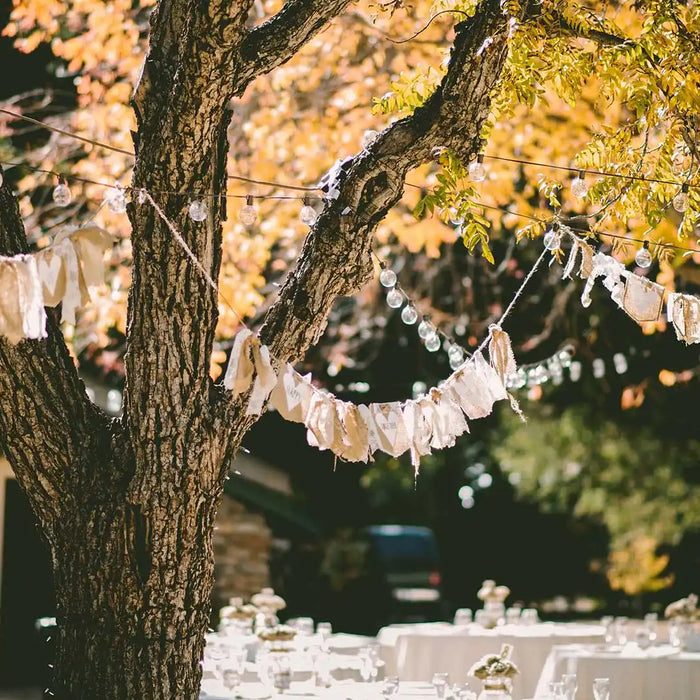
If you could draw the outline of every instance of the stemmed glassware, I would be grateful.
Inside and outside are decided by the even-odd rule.
[[[375,644],[364,647],[359,652],[360,670],[360,674],[364,682],[372,681],[372,682],[376,681],[378,674],[379,647]]]
[[[609,700],[610,694],[610,678],[595,678],[593,682],[593,692],[595,700]]]
[[[220,666],[223,685],[227,691],[235,692],[240,684],[244,673],[247,656],[247,651],[244,649],[234,648],[229,650],[226,656],[221,662]]]
[[[551,700],[566,700],[565,690],[564,683],[560,681],[549,682],[549,692]]]
[[[381,692],[383,696],[387,698],[392,697],[398,693],[399,687],[399,678],[395,676],[386,677],[383,683]]]
[[[432,678],[432,684],[435,689],[437,698],[445,698],[447,688],[449,684],[449,673],[435,673]]]
[[[575,697],[577,689],[577,678],[576,674],[562,674],[562,681],[564,688],[564,696],[565,700],[575,700]]]

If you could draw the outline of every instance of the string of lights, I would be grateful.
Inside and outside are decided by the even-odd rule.
[[[669,180],[641,175],[628,174],[594,169],[585,169],[578,166],[568,166],[508,156],[501,156],[493,154],[480,153],[477,158],[470,166],[470,175],[483,173],[484,177],[478,178],[472,177],[476,182],[485,177],[485,170],[483,166],[484,159],[494,160],[558,170],[577,174],[576,180],[580,181],[575,189],[581,192],[584,186],[583,182],[585,175],[591,175],[673,186],[680,188],[686,195],[689,188],[700,188],[700,186],[684,181]],[[135,154],[131,151],[120,148],[104,142],[84,137],[69,131],[5,108],[0,108],[0,112],[19,120],[23,120],[46,129],[97,147],[126,155],[135,158]],[[297,185],[264,180],[258,180],[235,174],[228,174],[229,179],[283,189],[301,190],[310,192],[320,190],[318,186]],[[574,192],[575,196],[582,197],[585,193],[580,194]]]
[[[318,214],[312,205],[312,201],[324,201],[326,197],[309,195],[308,192],[319,191],[318,187],[281,183],[229,174],[228,179],[269,187],[306,192],[305,196],[272,194],[236,194],[188,191],[153,191],[155,195],[197,197],[189,206],[190,216],[196,221],[204,221],[209,213],[204,199],[222,198],[247,201],[239,215],[241,222],[248,227],[252,226],[258,221],[258,214],[254,200],[302,201],[303,205],[299,216],[303,223],[313,226]],[[680,190],[671,202],[676,210],[682,213],[687,209],[689,184],[634,175],[626,175],[595,170],[586,171],[578,168],[482,153],[469,166],[469,176],[475,183],[486,179],[486,170],[483,164],[485,158],[528,165],[553,168],[577,173],[577,177],[571,183],[572,194],[577,197],[585,197],[589,188],[584,180],[586,173],[591,174],[679,186]],[[75,175],[67,175],[57,171],[17,162],[6,162],[11,167],[26,167],[31,170],[54,176],[59,180],[54,192],[54,201],[60,206],[67,206],[73,200],[67,182],[74,181],[110,188],[105,198],[111,211],[122,214],[126,209],[125,193],[136,191],[132,187],[111,184]],[[572,217],[571,222],[566,222],[570,229],[585,235],[593,234],[599,240],[603,237],[642,244],[640,252],[644,260],[650,244],[657,248],[678,250],[684,253],[700,253],[700,249],[664,242],[651,242],[646,239],[577,227],[572,222],[579,217]],[[0,112],[86,143],[134,157],[133,153],[100,141],[92,140],[19,113],[0,107]],[[552,220],[515,211],[511,209],[472,201],[475,206],[546,224]],[[420,185],[405,183],[409,186],[422,189]]]

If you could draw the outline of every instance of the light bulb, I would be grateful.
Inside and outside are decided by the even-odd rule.
[[[647,268],[651,265],[653,258],[651,254],[648,249],[648,244],[649,243],[645,242],[644,246],[638,250],[635,256],[635,261],[638,266],[642,268]]]
[[[206,203],[200,200],[194,200],[189,207],[189,215],[192,220],[196,222],[200,222],[205,221],[207,217],[208,211]]]
[[[379,134],[376,130],[368,130],[364,132],[361,143],[363,149],[369,148],[376,140]]]
[[[625,355],[621,353],[616,353],[613,357],[614,366],[617,373],[620,374],[624,374],[628,369],[628,364]]]
[[[301,222],[309,226],[313,226],[315,224],[317,217],[317,213],[315,209],[311,206],[309,204],[305,204],[302,208],[300,212],[300,218]]]
[[[673,200],[673,206],[675,210],[679,213],[684,213],[687,209],[689,203],[688,186],[686,183],[682,187],[681,191],[677,193]]]
[[[561,367],[566,368],[570,366],[572,362],[572,352],[569,348],[565,348],[557,353],[556,358]]]
[[[418,319],[418,313],[414,306],[408,303],[403,309],[401,313],[401,318],[403,322],[407,325],[411,325],[415,324]]]
[[[520,389],[526,386],[528,377],[527,376],[527,372],[523,368],[519,368],[510,377],[511,383],[513,388]]]
[[[426,349],[430,352],[435,352],[439,350],[441,345],[440,337],[437,333],[433,331],[425,339],[425,345]]]
[[[585,180],[585,172],[581,171],[576,178],[573,179],[571,185],[571,192],[573,196],[580,198],[585,198],[588,193],[588,185]]]
[[[605,365],[604,361],[600,358],[594,359],[592,364],[593,374],[594,378],[601,379],[605,374]]]
[[[403,303],[404,298],[402,293],[398,289],[394,288],[387,293],[386,301],[389,307],[394,308],[399,308]]]
[[[559,249],[561,242],[561,235],[558,229],[550,228],[544,235],[543,240],[544,248],[550,251],[554,251]]]
[[[72,200],[72,196],[68,186],[65,182],[61,182],[53,189],[53,201],[59,206],[64,207],[69,205]]]
[[[383,268],[380,274],[379,279],[382,286],[387,287],[393,287],[397,281],[397,277],[394,271],[388,268]]]
[[[104,198],[110,211],[115,214],[122,214],[126,212],[127,203],[125,193],[118,188],[108,190],[105,194]]]
[[[483,154],[479,154],[476,161],[473,161],[469,166],[468,171],[468,175],[471,180],[475,182],[480,182],[486,179],[486,170],[483,164],[483,160],[484,158]]]
[[[456,369],[463,363],[464,359],[464,351],[460,346],[456,345],[451,345],[448,351],[449,364],[452,369]]]
[[[421,339],[426,339],[430,334],[434,332],[432,325],[425,317],[418,326],[418,334]]]
[[[2,173],[0,173],[0,186],[1,188],[4,182],[4,178]]]
[[[246,205],[241,210],[239,214],[239,219],[244,226],[249,227],[253,226],[256,222],[258,217],[258,213],[256,208],[253,203],[253,197],[249,195],[246,199]]]
[[[575,382],[578,381],[581,377],[582,366],[580,362],[574,360],[569,367],[570,379]]]

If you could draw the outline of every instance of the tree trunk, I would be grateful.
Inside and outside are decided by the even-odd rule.
[[[55,681],[51,689],[57,697],[72,700],[102,698],[169,700],[176,698],[197,698],[199,689],[204,631],[209,623],[210,597],[213,580],[213,559],[211,541],[216,502],[193,491],[183,491],[168,506],[167,513],[154,513],[147,519],[137,507],[104,503],[85,503],[74,511],[54,541],[54,574],[57,598],[58,646]]]
[[[124,417],[112,423],[88,401],[56,324],[51,321],[49,339],[11,346],[0,339],[0,444],[8,457],[51,546],[57,600],[58,646],[53,694],[66,700],[197,700],[204,633],[208,625],[213,577],[212,530],[229,458],[254,420],[245,414],[245,398],[234,400],[207,376],[217,317],[217,295],[163,219],[135,193],[129,209],[134,260],[129,306]],[[218,276],[226,184],[226,105],[256,77],[290,58],[305,42],[348,5],[350,0],[289,0],[278,15],[251,31],[244,24],[253,0],[161,0],[152,16],[151,48],[133,101],[138,123],[133,187],[146,189],[178,229],[178,234],[214,280]],[[450,146],[466,160],[480,148],[479,133],[488,113],[490,93],[500,76],[507,52],[508,21],[497,0],[484,0],[473,18],[459,26],[448,72],[436,94],[412,116],[395,123],[372,146],[353,159],[336,201],[329,201],[308,238],[298,264],[269,313],[261,335],[280,361],[296,360],[322,332],[334,297],[358,290],[372,268],[369,254],[374,228],[401,195],[406,171],[430,158],[433,146]],[[26,242],[16,202],[5,184],[0,189],[0,255],[25,251]],[[186,214],[191,191],[200,192],[210,211],[206,222],[195,223]]]

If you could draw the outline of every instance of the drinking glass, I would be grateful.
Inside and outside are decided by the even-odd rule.
[[[521,613],[521,622],[524,624],[536,624],[539,620],[538,614],[536,608],[524,608]]]
[[[475,613],[474,618],[474,622],[479,625],[483,627],[488,627],[489,616],[487,612],[482,609],[478,609]]]
[[[384,697],[391,697],[397,694],[399,687],[399,678],[395,676],[386,677],[383,683],[381,692]]]
[[[682,647],[685,641],[685,637],[687,632],[686,625],[683,621],[677,618],[671,618],[669,621],[669,641],[672,646],[678,648]]]
[[[475,692],[471,690],[471,689],[468,683],[464,683],[463,685],[457,684],[452,685],[451,693],[452,697],[456,700],[477,700],[477,696]]]
[[[455,612],[454,621],[454,626],[465,626],[471,623],[473,618],[473,614],[471,608],[460,608]]]
[[[595,678],[593,682],[593,692],[595,700],[609,700],[610,694],[610,678]]]
[[[561,681],[549,682],[549,692],[551,700],[566,700],[564,683],[560,682]]]
[[[648,632],[649,641],[651,645],[655,644],[657,637],[657,631],[658,613],[647,613],[644,617],[645,626]]]
[[[510,625],[515,625],[519,624],[521,616],[522,609],[516,606],[506,609],[506,623]]]
[[[318,622],[316,626],[316,631],[323,643],[328,640],[332,633],[332,626],[330,622]]]
[[[577,687],[577,678],[576,674],[562,674],[562,681],[564,688],[564,696],[566,700],[574,700],[576,695]]]
[[[628,639],[627,625],[628,621],[627,617],[622,616],[615,619],[615,636],[617,644],[623,646],[627,643]]]
[[[245,669],[247,654],[246,649],[232,649],[221,664],[221,671],[224,688],[228,691],[236,691],[242,679]]]
[[[446,693],[446,689],[449,683],[449,673],[435,673],[432,678],[432,683],[435,689],[438,698],[444,698]]]
[[[364,682],[366,682],[375,680],[378,674],[378,668],[377,664],[378,658],[378,645],[369,645],[362,648],[359,653],[360,667],[360,674]]]
[[[613,642],[615,637],[614,634],[614,618],[611,616],[603,616],[601,619],[601,624],[605,629],[605,644],[610,646]]]
[[[312,618],[308,617],[300,617],[295,620],[294,626],[297,631],[299,635],[308,636],[313,635],[314,629],[314,623]]]
[[[651,642],[650,638],[650,634],[648,629],[645,625],[644,627],[640,627],[635,630],[635,641],[637,645],[641,650],[645,650],[649,647]]]

